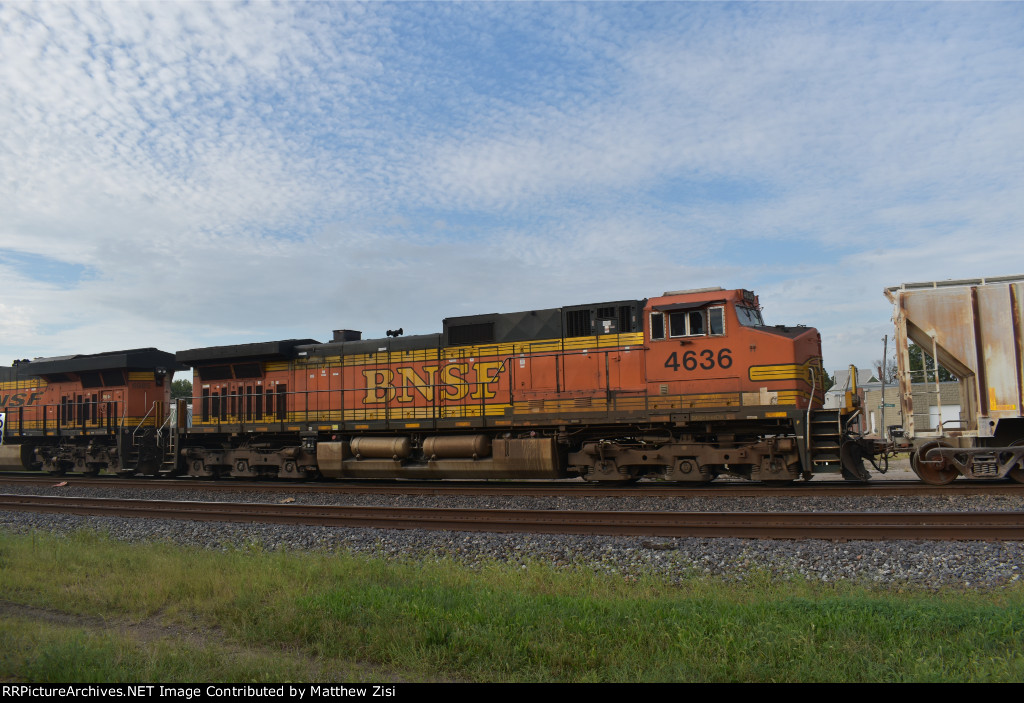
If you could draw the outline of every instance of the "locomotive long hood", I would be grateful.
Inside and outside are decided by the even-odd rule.
[[[25,366],[28,373],[41,376],[46,375],[115,369],[127,369],[164,368],[169,372],[184,370],[188,367],[176,363],[175,355],[152,348],[137,349],[90,355],[80,355],[34,360]]]
[[[294,357],[294,349],[299,346],[320,344],[317,340],[309,339],[293,339],[287,340],[200,348],[176,352],[175,361],[192,367],[197,362],[252,358],[271,358],[284,359]]]

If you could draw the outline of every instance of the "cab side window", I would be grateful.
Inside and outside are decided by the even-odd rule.
[[[669,316],[669,333],[671,337],[687,336],[686,325],[687,313],[671,313]]]
[[[708,310],[708,322],[709,334],[713,336],[725,334],[724,325],[724,307],[713,307]]]
[[[651,314],[651,332],[650,339],[655,340],[662,340],[666,338],[666,326],[665,317],[669,318],[667,332],[669,338],[700,336],[720,336],[725,334],[724,307],[717,306],[702,310],[693,310],[663,313],[657,312]]]
[[[701,336],[706,334],[705,328],[704,311],[686,311],[682,312],[670,313],[669,318],[669,331],[670,337]]]
[[[690,312],[688,316],[688,327],[689,335],[693,336],[698,335],[704,335],[706,332],[704,322],[704,314],[701,310],[694,312]]]
[[[665,338],[665,334],[664,315],[661,313],[652,313],[650,318],[651,324],[650,328],[652,340],[661,340]]]

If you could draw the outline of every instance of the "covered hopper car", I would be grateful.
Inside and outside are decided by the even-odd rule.
[[[911,466],[921,479],[932,484],[947,484],[962,475],[974,479],[1011,479],[1024,483],[1024,368],[1022,334],[1024,326],[1024,276],[905,284],[885,290],[894,307],[900,396],[904,434],[913,447]],[[939,365],[952,373],[959,385],[959,405],[943,407],[939,383]],[[909,347],[913,342],[932,358],[931,368],[911,369]],[[915,397],[927,404],[922,413],[915,406]]]
[[[857,481],[867,479],[861,457],[870,452],[863,439],[846,430],[855,408],[824,410],[820,336],[814,328],[764,324],[757,296],[745,289],[673,291],[655,298],[448,318],[438,334],[362,339],[360,333],[339,329],[328,343],[302,339],[191,349],[172,356],[152,350],[28,362],[3,371],[4,392],[33,393],[30,413],[7,401],[0,407],[8,416],[0,467],[41,466],[54,471],[77,467],[122,473],[347,478],[582,478],[594,481],[625,482],[645,477],[684,482],[705,482],[724,474],[778,483],[829,471]],[[169,406],[167,372],[184,366],[194,369],[190,423],[182,400],[176,413]]]

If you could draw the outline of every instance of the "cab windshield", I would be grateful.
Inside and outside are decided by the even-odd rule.
[[[739,305],[735,307],[739,323],[745,326],[763,326],[764,323],[759,310]]]

